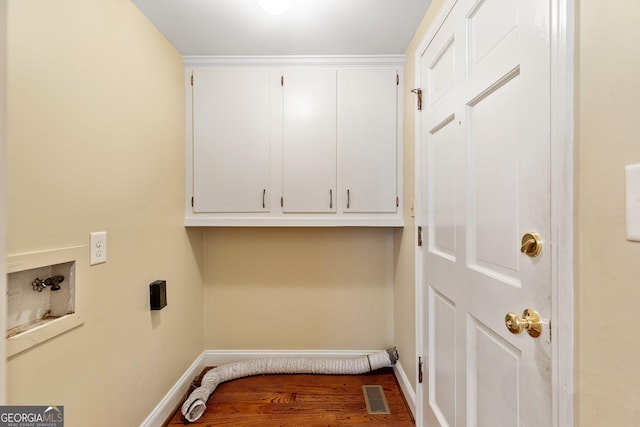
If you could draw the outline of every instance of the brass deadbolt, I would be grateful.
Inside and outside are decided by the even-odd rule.
[[[530,257],[535,257],[539,256],[542,250],[542,240],[539,234],[535,232],[528,232],[523,235],[521,242],[521,252],[526,255]]]

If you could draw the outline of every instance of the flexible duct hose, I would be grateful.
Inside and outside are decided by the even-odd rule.
[[[398,358],[397,349],[395,347],[360,357],[329,358],[321,357],[267,358],[239,361],[219,366],[208,371],[202,379],[200,386],[191,393],[183,404],[181,411],[187,421],[194,422],[202,416],[206,408],[206,402],[218,385],[224,382],[248,376],[267,374],[338,374],[354,375],[368,372],[395,364]]]

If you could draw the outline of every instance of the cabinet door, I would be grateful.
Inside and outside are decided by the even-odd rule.
[[[349,69],[338,71],[338,142],[342,155],[342,178],[341,193],[343,212],[372,213],[396,212],[397,182],[397,88],[395,69]]]
[[[270,184],[270,71],[261,69],[239,69],[220,68],[193,71],[193,180],[194,212],[269,212]]]
[[[283,212],[313,213],[336,212],[336,204],[336,71],[328,69],[300,69],[285,71],[283,87],[284,112],[283,137]]]

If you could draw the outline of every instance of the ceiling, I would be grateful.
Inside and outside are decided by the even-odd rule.
[[[131,0],[184,56],[198,55],[213,56],[298,55],[396,55],[403,54],[432,0],[294,0],[290,9],[282,15],[276,16],[270,15],[259,6],[257,0]]]

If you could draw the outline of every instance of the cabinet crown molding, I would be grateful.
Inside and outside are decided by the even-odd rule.
[[[220,65],[264,66],[267,65],[276,66],[305,65],[322,66],[320,65],[336,66],[404,66],[405,55],[322,55],[318,56],[294,55],[289,56],[183,56],[183,62],[186,67]]]

